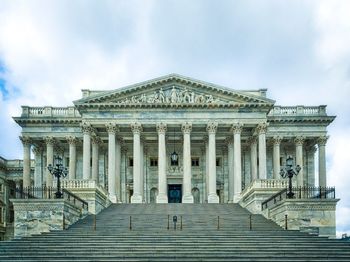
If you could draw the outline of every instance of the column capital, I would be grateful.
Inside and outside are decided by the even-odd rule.
[[[90,123],[86,122],[82,122],[80,125],[81,128],[83,133],[86,134],[90,134],[94,132],[94,130]]]
[[[92,137],[92,141],[91,139],[92,143],[92,144],[97,145],[103,144],[102,143],[102,139],[99,137],[95,135],[93,136]]]
[[[225,139],[225,143],[228,145],[226,146],[229,146],[233,144],[233,140],[232,137],[228,137]]]
[[[116,138],[119,143],[121,147],[125,145],[124,139],[122,137],[118,137]]]
[[[252,136],[248,138],[248,143],[251,145],[256,145],[257,143],[257,137],[256,136]]]
[[[24,146],[26,146],[31,145],[32,141],[30,137],[26,136],[20,136],[19,138]]]
[[[74,136],[66,136],[66,139],[69,145],[76,145],[78,143],[78,139]]]
[[[259,135],[262,134],[266,134],[267,130],[268,124],[267,122],[262,122],[264,123],[259,123],[256,128],[257,131]]]
[[[281,136],[276,136],[272,137],[272,139],[273,145],[278,145],[279,146],[283,139],[283,137]]]
[[[167,130],[167,124],[163,123],[157,123],[156,126],[157,132],[160,134],[165,134]]]
[[[235,134],[241,134],[241,133],[243,129],[243,124],[241,123],[234,123],[233,125],[232,123],[231,132],[233,132]]]
[[[188,122],[184,123],[181,125],[181,130],[183,133],[184,134],[189,134],[192,130],[192,123]]]
[[[316,146],[312,145],[312,146],[307,147],[306,151],[309,153],[314,154],[317,150]]]
[[[303,136],[297,136],[296,138],[295,136],[294,142],[296,145],[301,146],[302,146],[305,140],[305,137]]]
[[[133,122],[130,126],[133,133],[134,134],[140,134],[142,131],[142,125],[140,123],[136,122],[134,124]]]
[[[55,138],[51,136],[46,136],[45,138],[44,136],[44,140],[46,144],[47,145],[54,145],[56,142]]]
[[[215,134],[217,130],[218,124],[219,123],[215,122],[211,121],[212,122],[208,122],[206,129],[209,134]]]
[[[330,136],[322,136],[318,138],[317,141],[318,145],[321,146],[325,146],[329,137]]]
[[[41,154],[43,151],[43,149],[41,145],[35,145],[32,149],[33,153],[36,154]]]
[[[119,130],[118,126],[115,123],[111,122],[110,122],[105,125],[105,126],[108,133],[109,134],[115,134],[120,131]]]

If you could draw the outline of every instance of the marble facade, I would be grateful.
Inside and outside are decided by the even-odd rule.
[[[326,114],[326,106],[277,106],[274,101],[266,97],[266,90],[235,90],[178,75],[172,74],[166,76],[110,91],[82,90],[84,97],[73,102],[74,106],[62,107],[36,107],[22,106],[22,115],[13,119],[22,127],[21,140],[23,144],[23,186],[34,185],[53,185],[53,179],[45,167],[53,162],[54,156],[58,155],[63,157],[64,163],[69,169],[69,175],[66,179],[71,181],[92,180],[107,191],[110,202],[117,203],[167,203],[173,201],[179,201],[185,203],[236,203],[240,201],[244,189],[256,180],[280,179],[279,172],[289,154],[303,168],[297,178],[297,186],[314,186],[316,180],[322,186],[327,186],[326,171],[326,153],[327,127],[335,118]],[[34,150],[35,166],[34,177],[30,176],[30,149]],[[171,155],[174,151],[178,155],[178,161],[171,161]],[[315,163],[315,152],[320,155]],[[318,174],[314,173],[316,164],[318,168]],[[175,197],[169,193],[179,193]]]

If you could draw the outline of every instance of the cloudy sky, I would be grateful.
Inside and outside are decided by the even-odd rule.
[[[57,106],[69,106],[72,101],[80,98],[82,89],[114,89],[130,84],[171,73],[176,73],[237,89],[251,89],[268,88],[268,97],[276,100],[278,105],[327,105],[328,114],[338,116],[328,130],[330,137],[327,147],[328,184],[336,186],[337,196],[341,198],[337,213],[337,231],[350,233],[350,173],[346,165],[350,160],[350,104],[350,1],[306,1],[289,0],[253,1],[168,0],[148,1],[63,1],[33,1],[0,0],[0,155],[8,159],[22,158],[22,148],[19,142],[20,129],[10,117],[21,115],[21,105],[38,106],[52,105]]]

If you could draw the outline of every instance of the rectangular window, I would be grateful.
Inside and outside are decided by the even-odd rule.
[[[221,158],[216,158],[216,165],[217,167],[221,166]]]
[[[151,167],[155,167],[158,166],[158,158],[150,158],[150,165]]]
[[[191,158],[191,165],[194,166],[198,167],[199,165],[199,158],[198,157],[195,157]]]
[[[129,167],[133,167],[133,159],[131,156],[129,159]]]

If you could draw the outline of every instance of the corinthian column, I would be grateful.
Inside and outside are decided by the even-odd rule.
[[[29,137],[23,136],[19,138],[22,142],[23,146],[23,188],[31,186],[30,169],[30,155],[31,141]]]
[[[165,134],[167,130],[167,125],[163,123],[159,123],[156,127],[157,128],[158,136],[158,188],[157,203],[168,203],[167,192],[167,187],[166,168],[166,153],[165,138]]]
[[[209,162],[208,164],[209,182],[209,186],[208,203],[219,203],[219,198],[216,192],[216,144],[215,137],[217,129],[217,123],[213,122],[209,122],[207,126],[207,130],[209,138],[208,139],[208,149],[209,153],[208,157]]]
[[[266,158],[266,141],[267,123],[262,123],[258,125],[257,128],[259,139],[259,179],[266,179],[267,177]]]
[[[255,136],[249,138],[250,148],[250,159],[251,175],[250,180],[251,182],[257,179],[258,178],[257,159],[257,140]]]
[[[228,201],[229,203],[233,203],[234,187],[234,163],[234,153],[233,142],[232,138],[227,138],[226,141],[228,148]]]
[[[51,174],[47,168],[47,166],[52,165],[54,165],[53,160],[53,147],[55,143],[55,141],[53,137],[49,136],[47,137],[45,137],[46,147],[46,162],[47,160],[46,167],[46,186],[48,187],[52,187],[53,185],[53,178]]]
[[[41,145],[37,145],[33,148],[33,152],[35,156],[35,162],[34,181],[34,186],[36,187],[40,187],[43,185],[42,172],[42,153],[43,149],[42,149]]]
[[[273,177],[274,179],[278,179],[280,175],[280,146],[282,139],[283,138],[279,136],[275,136],[274,138],[273,136]]]
[[[76,179],[76,150],[77,138],[73,136],[67,136],[66,138],[69,145],[69,179]]]
[[[142,131],[142,127],[140,123],[133,123],[135,124],[131,124],[131,129],[133,133],[133,194],[131,198],[131,203],[142,203],[141,187],[140,178],[140,153],[141,155],[140,148],[140,135]]]
[[[93,131],[91,125],[85,122],[84,121],[81,125],[82,133],[83,131],[83,179],[86,180],[90,179],[91,171],[90,161],[91,155],[91,135]]]
[[[321,187],[325,187],[327,186],[326,171],[326,153],[325,149],[328,138],[327,136],[322,136],[317,140],[318,146],[319,160],[319,186]]]
[[[304,140],[305,138],[301,136],[297,137],[296,137],[294,141],[295,142],[296,150],[296,162],[295,164],[300,166],[301,168],[301,169],[297,177],[297,186],[302,187],[300,186],[304,186],[303,166],[303,146]]]
[[[190,135],[192,128],[192,124],[187,122],[183,124],[182,123],[181,129],[183,133],[183,173],[184,171],[183,178],[183,185],[184,193],[182,199],[182,203],[193,203],[194,201],[192,194],[192,189],[191,182],[192,178],[191,173],[191,146]]]
[[[242,186],[242,177],[241,156],[241,134],[243,127],[242,123],[237,123],[232,126],[232,130],[234,138],[234,199],[234,203],[238,203],[240,199]]]
[[[99,183],[99,145],[100,145],[102,141],[100,137],[96,136],[93,136],[92,139],[92,180],[96,181],[97,186]]]
[[[115,178],[116,190],[117,202],[121,203],[122,202],[121,197],[121,146],[123,143],[123,139],[119,137],[116,140],[115,150],[116,158],[116,162],[115,173],[116,171]]]
[[[109,123],[106,125],[106,129],[108,133],[108,190],[109,198],[112,203],[116,203],[117,202],[116,193],[116,179],[115,181],[116,162],[115,157],[116,153],[115,138],[117,130],[118,132],[118,127],[113,123]]]

